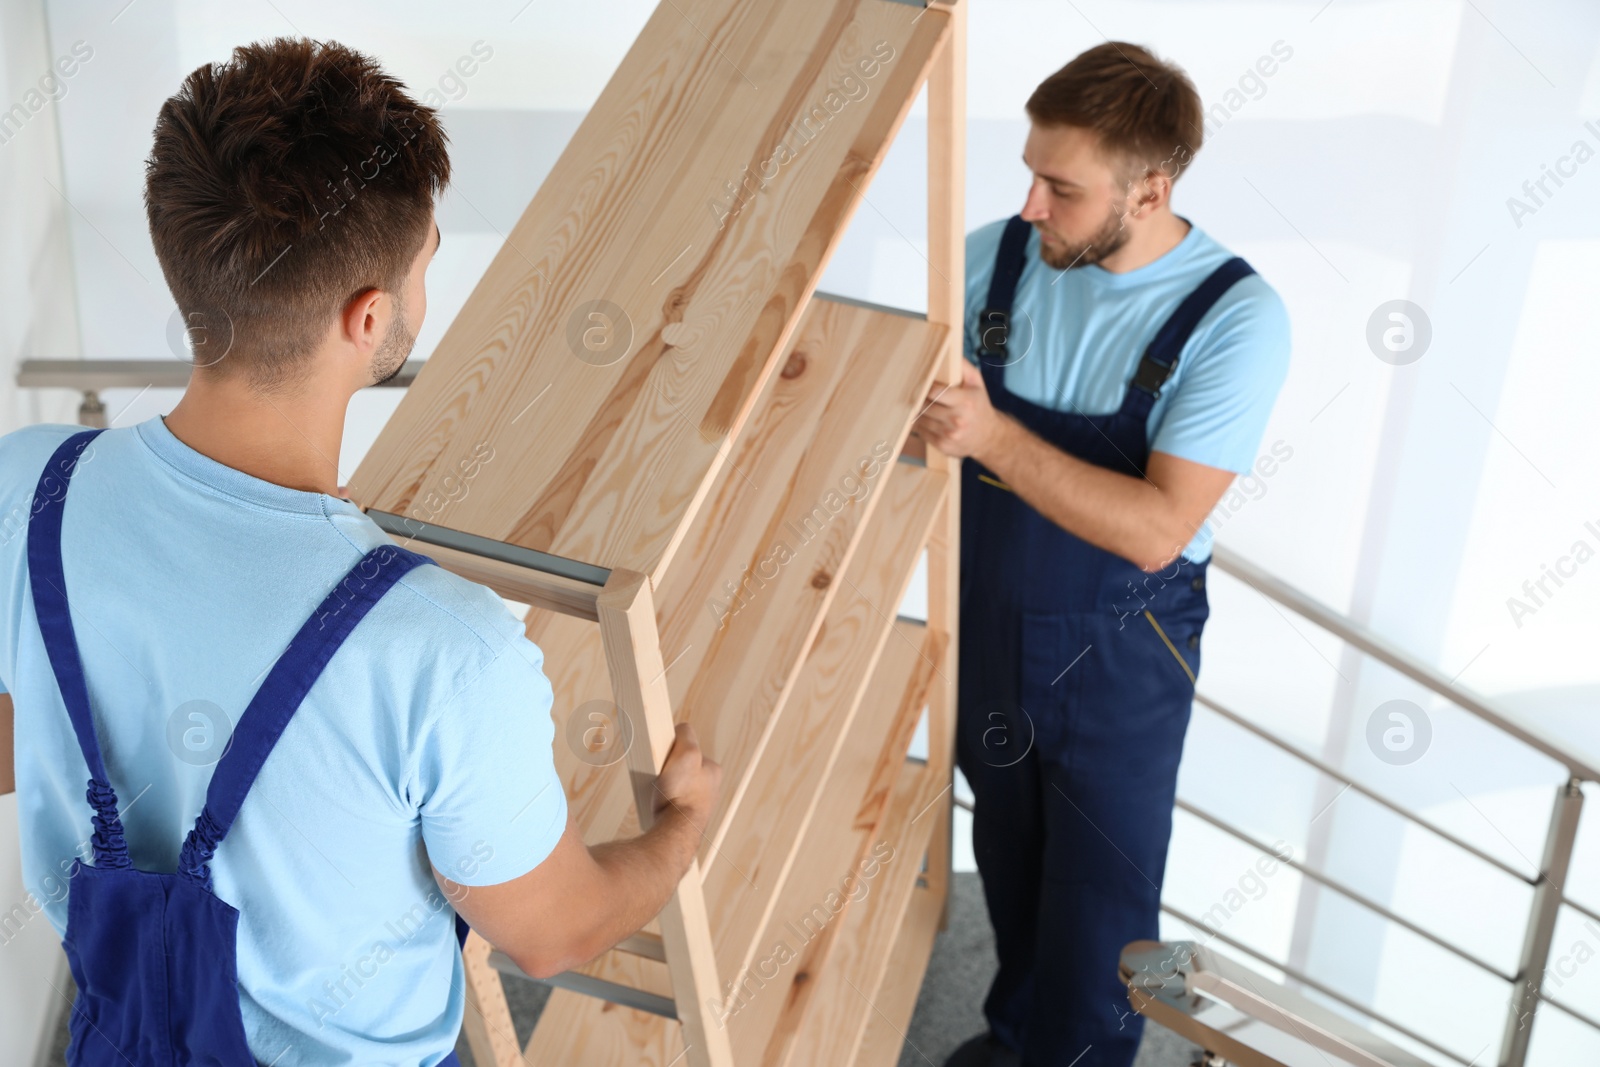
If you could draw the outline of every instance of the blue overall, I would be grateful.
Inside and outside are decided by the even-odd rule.
[[[957,760],[975,795],[973,843],[996,941],[999,969],[983,1006],[990,1028],[1031,1067],[1129,1067],[1143,1029],[1117,976],[1120,951],[1130,940],[1155,939],[1178,767],[1199,665],[1199,637],[1208,615],[1204,565],[1180,558],[1161,571],[1147,574],[1128,560],[1086,542],[1041,515],[981,464],[970,457],[963,462]],[[1148,458],[1147,416],[1197,322],[1231,284],[1253,271],[1241,258],[1224,263],[1181,303],[1147,347],[1118,411],[1100,416],[1054,411],[1006,391],[1004,338],[1031,225],[1016,215],[1005,227],[980,331],[979,366],[993,406],[1056,448],[1098,466],[1142,478]]]
[[[245,709],[209,782],[203,808],[183,844],[176,873],[145,872],[132,867],[113,789],[96,738],[86,681],[68,605],[61,551],[61,530],[67,488],[80,456],[100,429],[71,435],[55,452],[40,477],[28,530],[27,552],[33,600],[46,651],[89,771],[87,798],[93,810],[92,865],[74,861],[63,945],[78,992],[71,1017],[68,1062],[76,1067],[245,1067],[256,1064],[248,1048],[240,1006],[236,962],[237,910],[215,895],[208,864],[228,833],[258,772],[323,668],[371,607],[407,572],[431,559],[390,544],[367,552],[299,630]],[[441,1063],[458,1064],[453,1050]]]

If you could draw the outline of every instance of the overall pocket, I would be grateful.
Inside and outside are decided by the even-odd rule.
[[[1190,713],[1194,690],[1191,672],[1198,667],[1198,648],[1182,648],[1152,610],[1126,616],[1110,611],[1065,615],[1062,639],[1071,657],[1078,657],[1054,688],[1061,690],[1069,733],[1070,767],[1090,777],[1109,776],[1124,780],[1162,777],[1175,771]],[[1198,625],[1185,616],[1179,622],[1181,635],[1198,631]]]

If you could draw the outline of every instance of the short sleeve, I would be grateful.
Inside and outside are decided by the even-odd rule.
[[[500,884],[529,872],[548,856],[565,830],[568,806],[553,758],[553,690],[542,669],[543,650],[519,635],[439,712],[423,735],[417,773],[423,839],[432,865],[453,881],[468,886]]]
[[[1276,292],[1258,276],[1241,280],[1227,301],[1213,310],[1214,321],[1191,341],[1190,350],[1183,353],[1172,399],[1152,432],[1151,449],[1219,469],[1245,474],[1252,467],[1274,403],[1289,370],[1290,328],[1286,309]]]

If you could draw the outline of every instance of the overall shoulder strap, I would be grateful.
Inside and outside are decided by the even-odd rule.
[[[1129,389],[1129,399],[1147,398],[1147,404],[1152,405],[1164,384],[1175,370],[1183,348],[1200,320],[1237,281],[1256,272],[1243,258],[1233,257],[1219,266],[1192,291],[1162,325],[1144,352]]]
[[[184,842],[179,862],[180,872],[210,887],[208,862],[232,825],[251,786],[282,733],[331,658],[365,615],[404,575],[421,564],[434,562],[428,557],[391,544],[371,550],[358,561],[305,622],[272,668],[241,716],[208,785],[206,800],[195,826]]]
[[[30,586],[37,620],[51,667],[90,775],[86,797],[94,810],[92,844],[96,867],[131,867],[117,810],[118,800],[112,789],[96,736],[83,666],[69,610],[61,548],[61,538],[66,493],[79,463],[93,457],[92,450],[86,458],[83,453],[102,429],[90,429],[73,434],[58,446],[43,469],[34,494],[28,528],[27,547]]]
[[[998,363],[1005,363],[1010,317],[1020,276],[1026,264],[1025,250],[1032,226],[1018,214],[1008,219],[999,242],[986,305],[980,313],[978,328],[978,353],[982,363],[984,355]]]

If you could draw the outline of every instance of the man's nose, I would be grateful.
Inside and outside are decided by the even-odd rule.
[[[1035,184],[1030,188],[1021,212],[1021,216],[1025,221],[1034,222],[1043,220],[1049,217],[1048,204],[1044,190],[1040,184]]]

